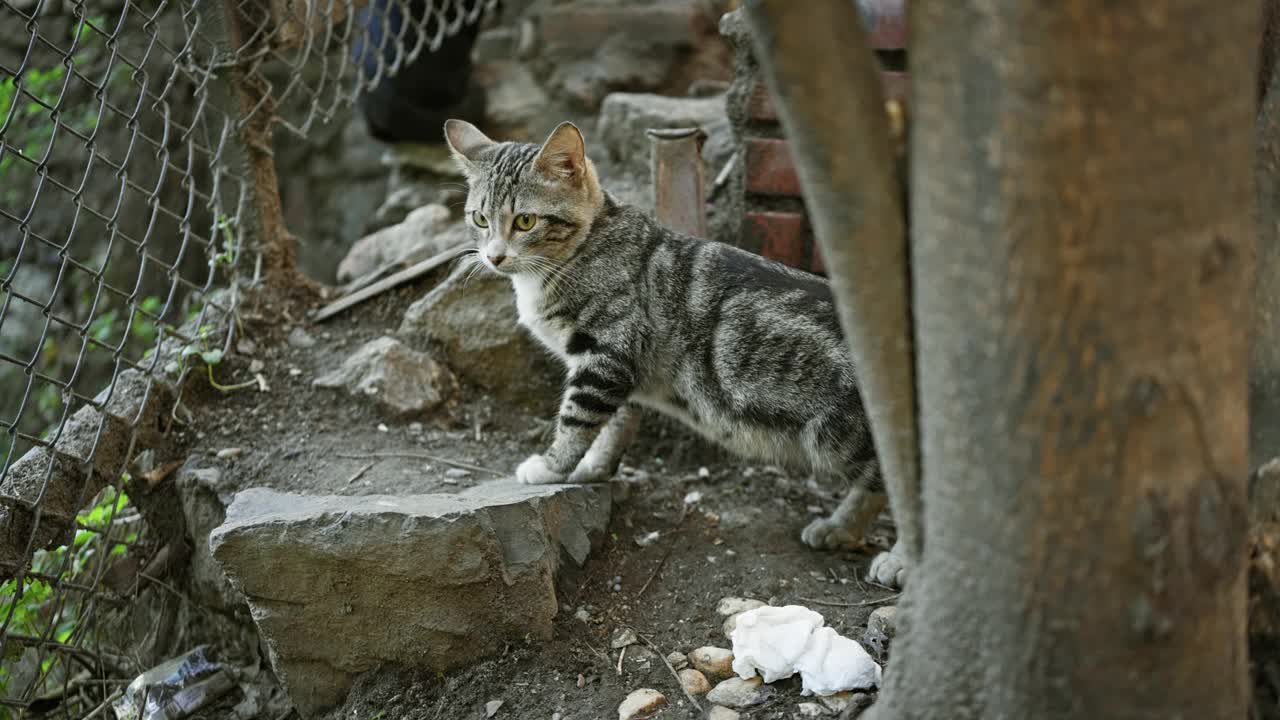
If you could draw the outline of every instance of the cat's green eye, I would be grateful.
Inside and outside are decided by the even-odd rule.
[[[515,215],[514,224],[516,229],[522,231],[527,231],[531,229],[535,226],[537,220],[536,215],[525,213]]]
[[[472,220],[477,227],[484,228],[488,228],[488,220],[480,211],[472,211]]]

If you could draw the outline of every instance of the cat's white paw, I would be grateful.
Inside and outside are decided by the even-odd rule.
[[[802,531],[802,541],[811,548],[822,550],[847,549],[855,549],[863,546],[862,537],[854,537],[849,531],[845,523],[839,519],[827,517],[814,520]]]
[[[615,474],[616,464],[602,453],[596,453],[589,450],[568,478],[568,482],[580,484],[606,482]]]
[[[904,556],[898,553],[899,548],[897,544],[889,551],[881,553],[874,558],[868,571],[868,580],[887,586],[900,589],[904,586],[909,569]]]
[[[555,472],[548,465],[543,455],[536,454],[531,456],[521,463],[516,470],[516,478],[519,482],[527,484],[555,484],[564,483],[568,477],[564,474]]]

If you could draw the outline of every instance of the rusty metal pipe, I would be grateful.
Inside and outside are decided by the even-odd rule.
[[[909,561],[919,560],[923,539],[907,238],[903,200],[878,71],[857,4],[847,1],[800,3],[793,0],[750,0],[743,5],[758,62],[786,133],[823,259],[837,299],[843,329],[852,350],[902,546]],[[863,9],[883,10],[891,2],[862,0]]]
[[[706,134],[700,127],[669,129],[651,129],[646,132],[651,139],[651,163],[655,202],[655,215],[659,222],[676,231],[702,238],[707,237],[704,186],[704,174],[701,153]]]

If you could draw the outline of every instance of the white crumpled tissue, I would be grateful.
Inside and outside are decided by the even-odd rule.
[[[731,636],[734,659],[732,668],[742,679],[749,679],[758,673],[766,683],[790,677],[798,671],[801,675],[803,695],[831,695],[841,691],[879,687],[883,670],[856,641],[842,636],[825,626],[825,620],[820,614],[802,606],[791,605],[779,607],[767,606],[740,613]]]

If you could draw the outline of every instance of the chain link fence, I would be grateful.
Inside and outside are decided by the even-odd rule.
[[[83,717],[102,712],[124,684],[143,669],[124,642],[103,631],[102,615],[147,592],[163,592],[164,549],[153,543],[129,489],[161,481],[173,467],[142,468],[134,461],[184,423],[182,389],[190,377],[219,386],[216,368],[237,337],[236,308],[245,296],[288,278],[292,241],[282,222],[271,155],[275,131],[304,135],[348,106],[364,91],[493,10],[498,0],[131,0],[0,0],[0,630],[0,717]]]

